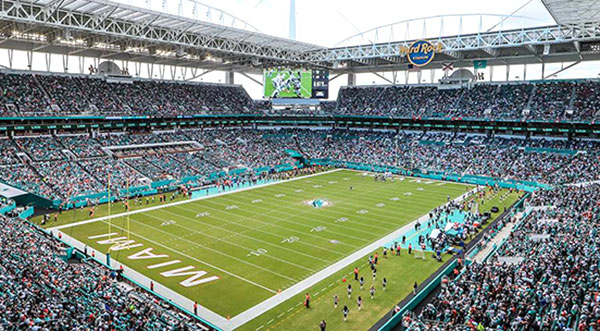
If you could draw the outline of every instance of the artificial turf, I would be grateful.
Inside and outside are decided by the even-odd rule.
[[[361,172],[343,170],[295,180],[130,215],[128,225],[126,216],[110,220],[112,233],[117,237],[124,236],[144,246],[110,252],[113,258],[222,316],[234,316],[300,281],[414,220],[447,201],[447,197],[455,198],[473,187],[467,185],[410,178],[383,182]],[[390,276],[388,299],[377,301],[377,309],[366,308],[376,304],[366,297],[364,310],[373,312],[360,324],[373,322],[403,296],[415,281],[422,281],[440,266],[435,262],[425,262],[402,256],[395,264],[389,263],[389,272],[400,276]],[[191,266],[207,272],[206,277],[219,276],[218,280],[190,287],[184,287],[179,284],[187,277],[165,277],[160,275],[165,269],[147,269],[150,264],[170,261],[174,259],[182,261],[176,267]],[[108,220],[98,221],[66,228],[61,231],[100,251],[107,251],[112,245],[98,243],[101,239],[88,238],[108,233]],[[127,257],[145,248],[153,248],[152,253],[169,255],[163,259],[143,260],[131,260]],[[272,323],[289,323],[274,320],[281,313],[278,306],[247,325],[251,326],[274,314]],[[314,199],[326,199],[332,206],[316,208],[306,203]],[[70,216],[77,219],[86,217],[67,215],[58,222],[70,222]],[[384,261],[380,273],[386,273],[388,261]],[[311,314],[306,321],[320,318]],[[339,292],[340,299],[345,298],[345,292]],[[324,301],[331,307],[331,297]],[[280,307],[290,310],[284,303]],[[339,275],[329,277],[336,280]],[[355,301],[351,308],[355,311]]]
[[[347,267],[304,291],[311,295],[311,309],[306,309],[303,304],[306,293],[300,294],[284,302],[275,308],[242,326],[239,330],[293,330],[318,329],[319,323],[324,319],[327,324],[327,330],[367,330],[386,314],[401,300],[412,292],[414,281],[419,285],[435,272],[449,256],[444,256],[442,263],[435,260],[431,253],[426,254],[426,260],[416,259],[404,250],[400,256],[391,255],[387,258],[379,260],[377,267],[377,278],[373,281],[368,264],[368,255],[372,256],[375,251],[355,261]],[[503,211],[505,207],[509,209],[524,193],[502,189],[495,192],[488,190],[482,199],[477,198],[480,212],[487,212],[496,205],[501,210],[497,213],[492,213],[491,218],[482,228],[488,227]],[[360,289],[359,283],[353,279],[353,269],[355,265],[359,267],[360,273],[366,280],[364,288]],[[346,304],[351,311],[346,322],[343,318],[342,309]],[[348,283],[352,284],[353,289],[351,298],[348,298],[346,290]],[[359,295],[363,298],[363,305],[361,310],[357,310],[357,299]],[[377,290],[373,300],[370,296],[369,289],[373,284]],[[339,302],[338,306],[334,308],[333,299],[334,294],[338,296]],[[385,292],[383,291],[382,280],[385,276],[388,282]],[[381,248],[377,252],[381,255]]]

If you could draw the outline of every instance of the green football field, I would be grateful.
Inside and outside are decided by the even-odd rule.
[[[295,77],[300,79],[301,85],[301,98],[311,98],[312,94],[312,72],[300,70],[300,77],[298,77],[298,70],[276,70],[272,71],[265,71],[263,84],[264,86],[264,97],[269,98],[273,97],[273,92],[276,90],[272,80],[279,75],[286,81],[290,76],[290,72]],[[293,87],[290,86],[281,91],[278,97],[281,98],[296,98],[298,97]]]
[[[447,201],[447,197],[456,198],[474,187],[462,184],[406,178],[383,182],[375,181],[370,174],[347,170],[341,170],[209,198],[165,206],[108,220],[101,219],[62,228],[62,232],[101,252],[106,252],[112,247],[111,258],[116,260],[223,317],[237,315],[301,281],[411,222]],[[416,267],[415,271],[422,269],[425,278],[438,267],[435,263],[417,261],[424,265]],[[189,282],[190,274],[167,273],[187,266],[184,272],[203,271]],[[315,208],[308,202],[316,199],[322,199],[331,205]],[[412,286],[412,280],[407,280],[405,285]]]

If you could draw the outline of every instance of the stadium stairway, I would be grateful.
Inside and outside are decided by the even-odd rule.
[[[537,85],[535,84],[534,83],[526,105],[525,108],[526,109],[531,109],[531,105],[535,97],[537,89]],[[522,108],[521,111],[523,110]]]
[[[60,191],[54,184],[48,181],[44,181],[45,184],[52,189],[53,192],[55,197],[61,197],[60,192],[59,194]],[[28,163],[24,165],[26,166],[32,169],[32,170],[36,175],[38,177],[43,180],[45,178],[44,177],[38,170],[34,165],[37,163]],[[52,200],[54,198],[52,197],[47,197],[47,198]]]
[[[548,174],[550,176],[551,176],[560,171],[564,168],[572,164],[577,158],[577,154],[573,155],[569,161],[570,162],[567,162],[560,164],[561,165]]]
[[[460,107],[460,105],[464,97],[468,90],[469,92],[470,90],[471,89],[464,88],[462,89],[460,94],[456,99],[453,104],[452,108],[457,109],[461,108]]]
[[[123,163],[125,164],[129,167],[134,170],[138,173],[142,175],[143,177],[148,178],[152,180],[154,180],[155,179],[151,176],[145,173],[132,164],[128,162],[127,163],[127,159],[122,159]],[[140,159],[142,159],[141,157]],[[161,170],[160,168],[159,170]]]
[[[73,161],[88,175],[99,183],[103,183],[97,175],[98,174],[89,171],[87,167],[83,166],[78,160]]]
[[[299,141],[297,136],[294,135],[293,137],[295,144],[295,145],[297,149],[301,154],[305,156],[307,155],[303,149],[302,148],[300,141]]]
[[[51,99],[49,94],[40,82],[35,74],[32,74],[32,77],[36,84],[36,87],[45,95],[47,103],[49,104]]]

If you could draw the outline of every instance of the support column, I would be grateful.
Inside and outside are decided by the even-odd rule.
[[[524,67],[523,72],[523,80],[526,81],[527,79],[527,64],[524,64],[523,69]]]
[[[27,64],[28,70],[32,70],[33,53],[32,51],[27,51],[27,60],[28,66]]]
[[[151,79],[154,78],[154,63],[147,63],[147,70],[148,74]]]
[[[80,74],[84,74],[85,72],[85,58],[83,56],[79,56],[78,58],[79,68],[79,72]]]
[[[229,71],[225,73],[225,83],[228,84],[235,84],[234,76],[234,72],[230,71]]]
[[[174,80],[175,80],[176,76],[176,71],[177,67],[175,65],[171,65],[170,67],[171,79]]]
[[[349,86],[355,86],[356,84],[356,74],[352,73],[348,73],[348,77],[347,84]]]
[[[161,80],[164,80],[165,78],[165,74],[166,66],[163,64],[162,64],[158,66],[159,72],[159,76]]]
[[[506,66],[506,82],[510,81],[509,80],[510,70],[510,66],[508,63]]]
[[[542,62],[541,76],[541,80],[544,80],[545,78],[545,62]]]
[[[46,71],[50,72],[51,70],[51,62],[52,54],[50,53],[44,53],[45,57],[46,69]]]
[[[63,67],[63,71],[66,73],[68,73],[69,61],[69,56],[66,54],[62,56]]]
[[[12,69],[13,67],[13,60],[14,50],[12,49],[7,49],[7,51],[9,62],[9,68]]]

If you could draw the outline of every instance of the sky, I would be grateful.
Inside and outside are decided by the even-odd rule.
[[[411,19],[440,15],[465,14],[510,14],[530,0],[505,0],[501,1],[483,0],[431,0],[427,1],[385,0],[296,0],[297,40],[329,47],[350,36],[376,27]],[[264,33],[288,38],[290,0],[201,0],[206,4],[219,8],[252,24]],[[552,24],[553,20],[543,5],[540,0],[533,0],[516,14],[539,20],[541,24]],[[472,29],[478,29],[476,24]]]
[[[485,0],[438,0],[418,1],[394,0],[296,0],[296,36],[298,41],[329,47],[337,46],[348,37],[362,33],[363,35],[341,44],[363,44],[393,40],[401,40],[442,35],[476,32],[480,29],[485,30],[497,24],[501,19],[493,16],[481,16],[471,14],[508,15],[513,13],[516,17],[505,21],[499,26],[505,29],[527,26],[539,26],[556,24],[540,0],[505,0],[501,1]],[[289,29],[290,0],[198,0],[206,5],[215,7],[250,24],[262,33],[287,38]],[[209,12],[212,21],[218,21],[218,12],[199,5],[196,11],[191,10],[191,0],[182,0],[183,6],[179,12],[179,0],[116,0],[117,2],[164,11],[163,2],[167,5],[167,12],[193,16],[205,21]],[[597,78],[600,71],[600,64],[596,62],[580,64],[560,74],[555,78],[575,78],[592,77]],[[510,80],[529,79],[537,79],[541,77],[541,66],[529,65],[525,76],[521,65],[510,69]],[[243,85],[253,98],[261,98],[263,87],[239,74],[235,74],[235,82]],[[389,27],[370,32],[374,28],[408,20],[443,15],[461,15],[472,15],[464,17],[461,26],[457,17],[446,17],[441,28],[439,17],[398,24],[393,29]],[[388,82],[372,74],[362,74],[357,76],[357,85],[384,84]],[[336,98],[339,87],[348,83],[345,76],[330,82],[330,98]],[[224,72],[213,72],[202,77],[202,81],[225,82]],[[45,70],[45,62],[43,54],[35,54],[34,59],[34,69]],[[506,75],[504,67],[495,67],[493,76],[495,80],[505,79]],[[568,63],[546,65],[546,73],[550,73],[568,65]],[[52,65],[52,71],[62,71],[61,59],[56,59]],[[7,56],[4,52],[0,52],[0,63],[5,64]],[[431,74],[423,74],[423,79],[430,83]],[[416,74],[409,78],[409,83],[417,83]],[[71,64],[69,71],[76,71],[77,64]],[[433,83],[441,77],[441,73],[436,73]],[[391,78],[391,73],[385,73],[385,77]],[[16,56],[17,60],[23,62],[22,57]],[[254,78],[262,81],[261,75]],[[225,19],[227,25],[232,21]]]

